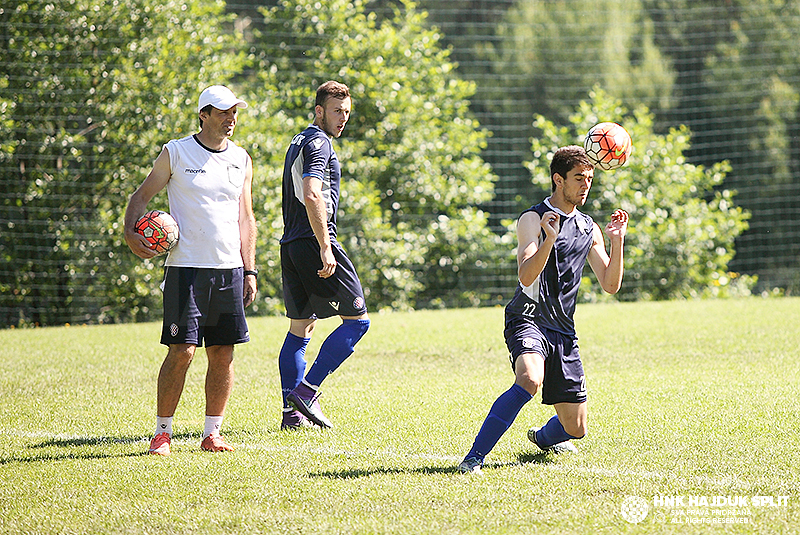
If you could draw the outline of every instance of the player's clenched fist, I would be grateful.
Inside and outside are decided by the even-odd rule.
[[[629,216],[627,212],[618,208],[611,216],[611,221],[606,225],[605,230],[606,235],[610,238],[616,237],[618,238],[622,238],[626,235]]]
[[[549,211],[543,214],[541,222],[541,226],[545,233],[548,239],[555,240],[559,232],[559,228],[560,216],[555,212]]]

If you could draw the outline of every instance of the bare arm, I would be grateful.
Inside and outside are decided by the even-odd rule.
[[[542,272],[554,245],[560,228],[559,224],[560,218],[558,214],[551,211],[547,212],[541,217],[535,212],[531,211],[526,213],[519,219],[517,227],[518,241],[518,274],[520,282],[525,286],[531,285]],[[538,243],[541,231],[545,231],[545,238],[540,247]]]
[[[617,293],[621,287],[623,275],[623,260],[624,238],[627,232],[628,214],[622,210],[617,210],[612,214],[611,221],[605,226],[605,232],[610,240],[611,249],[610,255],[606,253],[603,235],[598,225],[594,223],[593,234],[593,244],[588,257],[588,261],[603,290],[611,294]]]
[[[126,242],[133,253],[146,260],[157,255],[145,238],[135,232],[134,228],[137,220],[143,215],[150,200],[165,187],[171,176],[170,160],[168,151],[165,147],[155,161],[152,169],[142,184],[131,196],[126,209],[124,221],[124,235]]]
[[[240,199],[239,216],[239,223],[241,243],[241,253],[245,270],[255,270],[256,265],[255,260],[257,229],[256,222],[252,207],[252,185],[253,171],[252,160],[248,158],[244,184]],[[254,301],[257,290],[257,281],[255,276],[244,276],[244,307],[248,306]]]
[[[326,206],[322,194],[322,181],[314,177],[307,176],[303,178],[303,192],[305,205],[310,223],[320,247],[320,255],[322,263],[322,269],[318,271],[319,276],[323,278],[328,278],[334,273],[337,263],[333,254],[330,237],[328,230]]]

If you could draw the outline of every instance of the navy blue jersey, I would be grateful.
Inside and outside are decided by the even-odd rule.
[[[337,232],[336,222],[341,176],[341,167],[329,136],[320,128],[312,124],[293,138],[286,155],[283,178],[283,198],[282,202],[284,225],[284,233],[280,242],[285,243],[301,238],[315,237],[308,218],[303,195],[303,178],[309,176],[317,178],[323,182],[322,193],[326,205],[328,228],[331,239],[335,240]]]
[[[534,211],[540,216],[549,211],[554,211],[560,215],[560,230],[552,251],[542,272],[530,286],[525,287],[519,282],[515,294],[505,309],[508,314],[520,315],[531,319],[541,326],[572,337],[576,337],[573,317],[576,306],[583,268],[593,243],[593,219],[575,209],[569,216],[551,205],[546,200],[522,212]],[[539,247],[543,243],[546,236],[542,230],[539,239]]]

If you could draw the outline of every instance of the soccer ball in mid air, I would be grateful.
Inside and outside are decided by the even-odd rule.
[[[631,138],[627,131],[620,125],[612,122],[604,122],[596,125],[590,129],[585,138],[584,145],[587,154],[596,167],[606,171],[616,169],[623,166],[628,161],[632,148]]]
[[[151,210],[143,215],[136,223],[134,228],[136,232],[146,238],[149,243],[153,245],[153,249],[158,254],[162,254],[169,251],[177,244],[179,237],[179,231],[177,223],[173,217],[166,212],[157,210]]]

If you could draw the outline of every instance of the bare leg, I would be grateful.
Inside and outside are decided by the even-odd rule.
[[[205,386],[206,400],[206,416],[222,416],[232,391],[234,379],[233,352],[233,345],[224,345],[222,346],[211,346],[206,348],[208,363]]]
[[[515,383],[527,391],[531,396],[535,395],[543,382],[544,374],[544,360],[542,356],[537,353],[523,353],[517,357],[515,364]]]
[[[554,406],[559,419],[565,431],[570,435],[577,438],[582,438],[588,433],[588,406],[586,401],[581,403],[559,403]]]
[[[311,338],[316,324],[316,319],[290,319],[290,327],[289,332],[294,335],[301,338]]]
[[[162,417],[173,417],[180,399],[184,386],[186,374],[195,354],[196,346],[189,344],[172,344],[159,372],[157,391],[157,416]]]

